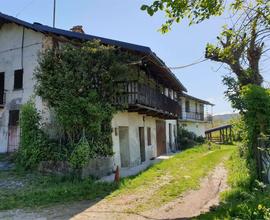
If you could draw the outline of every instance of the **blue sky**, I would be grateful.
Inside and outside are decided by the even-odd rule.
[[[192,63],[203,58],[204,54],[204,49],[207,42],[215,42],[216,38],[220,31],[223,24],[230,21],[225,17],[214,18],[201,24],[190,27],[185,22],[174,26],[173,30],[167,34],[163,35],[157,31],[164,20],[162,12],[152,17],[140,10],[140,5],[152,1],[130,0],[72,0],[57,0],[56,28],[69,29],[75,25],[83,25],[85,32],[90,34],[129,42],[148,46],[161,58],[162,58],[169,67],[174,66],[180,66]],[[222,84],[222,75],[224,75],[229,71],[222,67],[219,70],[220,64],[207,61],[184,69],[175,70],[174,73],[186,87],[190,95],[213,102],[215,106],[213,110],[214,114],[224,113],[228,113],[233,111],[230,105],[225,99],[223,93],[226,89]],[[52,14],[53,0],[1,0],[1,6],[0,11],[27,21],[32,22],[36,21],[48,25],[52,25]]]

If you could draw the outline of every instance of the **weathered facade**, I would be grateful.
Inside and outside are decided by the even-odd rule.
[[[213,104],[207,101],[199,99],[195,97],[186,94],[182,94],[180,98],[180,100],[182,104],[182,115],[180,119],[179,120],[179,124],[186,129],[194,133],[198,136],[202,136],[205,137],[206,124],[210,122],[211,122],[212,118],[211,113],[207,111],[206,110],[206,106],[213,106]]]
[[[0,152],[6,152],[13,151],[18,148],[19,140],[19,130],[18,123],[20,106],[24,103],[28,101],[33,94],[34,88],[33,72],[37,64],[38,51],[42,49],[44,39],[44,35],[42,34],[11,23],[3,24],[0,23],[0,78],[2,87],[0,93],[2,103],[0,107]],[[42,103],[40,99],[36,97],[36,105],[39,110],[42,110]]]
[[[146,57],[142,62],[147,65],[147,69],[144,73],[149,80],[143,83],[137,81],[123,82],[119,82],[119,86],[122,86],[126,90],[123,94],[115,99],[116,104],[127,104],[125,111],[115,114],[112,121],[112,125],[113,131],[112,135],[114,156],[113,157],[113,166],[129,167],[138,165],[147,160],[165,153],[176,150],[177,119],[181,114],[181,106],[178,100],[181,93],[187,89],[180,83],[161,60],[147,47],[127,43],[74,32],[57,29],[42,25],[37,23],[31,24],[0,13],[0,152],[11,152],[15,150],[19,147],[19,113],[21,105],[27,102],[34,94],[35,81],[33,77],[34,71],[38,64],[38,56],[40,51],[51,46],[53,41],[65,43],[71,39],[81,41],[98,39],[103,43],[120,47],[142,57]],[[47,107],[40,97],[35,97],[35,104],[37,108],[42,114],[43,120],[50,122],[50,115]]]

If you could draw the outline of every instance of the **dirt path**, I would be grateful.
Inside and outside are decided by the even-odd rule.
[[[130,195],[118,196],[114,198],[101,200],[94,203],[85,201],[72,204],[57,206],[40,210],[31,211],[21,210],[15,210],[3,212],[0,212],[0,219],[25,219],[29,220],[36,219],[42,220],[49,219],[67,219],[82,220],[95,219],[99,220],[124,219],[184,219],[199,215],[200,213],[208,211],[211,206],[218,205],[219,201],[219,193],[225,190],[227,187],[226,181],[227,177],[227,173],[225,169],[222,165],[218,165],[208,176],[201,181],[200,188],[197,190],[193,190],[186,193],[180,198],[173,201],[157,209],[151,210],[141,213],[134,213],[126,211],[131,209],[139,203],[145,201],[145,197],[151,192],[143,192],[139,195]]]
[[[183,197],[176,200],[164,206],[157,210],[155,210],[145,213],[145,215],[153,219],[169,219],[188,218],[192,217],[197,216],[202,213],[209,211],[210,207],[215,206],[219,204],[219,194],[223,191],[228,187],[226,182],[227,178],[227,172],[225,168],[221,165],[216,167],[214,171],[207,177],[202,180],[199,190],[193,190],[188,192],[183,195]]]

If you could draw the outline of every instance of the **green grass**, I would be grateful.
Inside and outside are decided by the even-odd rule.
[[[0,195],[0,210],[13,209],[11,208],[39,207],[68,202],[84,200],[93,200],[105,198],[112,199],[118,196],[129,194],[138,195],[145,195],[145,201],[137,201],[133,211],[142,211],[151,208],[159,207],[163,204],[178,198],[182,193],[190,189],[194,189],[198,187],[200,183],[200,179],[205,176],[217,165],[230,156],[235,146],[229,146],[215,147],[210,150],[205,146],[198,146],[175,155],[172,159],[165,160],[158,164],[154,165],[144,172],[133,177],[122,179],[119,184],[94,182],[96,181],[89,179],[81,181],[68,178],[52,176],[44,176],[38,173],[17,173],[14,171],[4,172],[0,172],[0,186],[3,181],[22,183],[22,187],[6,188],[1,186]]]
[[[144,193],[150,194],[149,198],[145,201],[138,204],[136,208],[131,211],[142,211],[156,207],[158,207],[179,197],[185,191],[199,187],[201,178],[205,176],[217,165],[230,156],[235,146],[224,146],[210,150],[205,146],[197,146],[197,147],[187,150],[175,156],[175,157],[157,164],[134,178],[128,178],[122,181],[120,188],[113,193],[110,198],[125,194],[146,194]]]
[[[263,191],[259,184],[254,184],[254,180],[251,175],[245,160],[239,156],[238,148],[236,148],[233,153],[229,160],[225,163],[228,170],[228,182],[230,189],[222,194],[222,202],[219,207],[214,210],[201,216],[197,219],[204,219],[202,220],[213,219],[243,219],[247,220],[266,219],[270,219],[270,210],[267,211],[267,208],[270,208],[270,189],[266,187]],[[260,208],[258,209],[259,204]]]
[[[6,188],[1,187],[0,194],[0,210],[4,210],[17,208],[32,207],[41,207],[58,203],[62,203],[74,201],[87,200],[92,200],[99,199],[103,198],[117,188],[117,184],[101,183],[97,183],[91,179],[87,179],[82,181],[69,179],[70,178],[63,178],[52,176],[43,176],[37,173],[33,174],[19,174],[12,172],[1,172],[0,179],[1,181],[6,180],[10,182],[14,181],[22,183],[24,187]]]

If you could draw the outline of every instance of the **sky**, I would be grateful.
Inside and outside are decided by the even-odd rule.
[[[186,20],[182,23],[174,25],[172,31],[166,34],[161,34],[158,30],[165,20],[163,12],[151,17],[145,12],[140,10],[140,5],[153,2],[152,1],[131,0],[57,0],[56,15],[56,28],[69,29],[75,25],[83,25],[84,31],[89,34],[137,44],[151,47],[152,50],[170,67],[187,65],[203,59],[204,55],[205,47],[208,42],[215,43],[223,25],[229,22],[225,15],[221,17],[216,17],[197,25],[188,26]],[[223,95],[226,88],[222,83],[222,76],[228,74],[229,71],[220,64],[209,61],[206,61],[199,64],[173,71],[176,76],[184,85],[187,89],[189,94],[211,102],[215,104],[213,111],[214,114],[221,114],[234,112],[230,104]],[[43,24],[52,26],[53,0],[0,0],[1,5],[0,12],[10,15],[29,22],[38,22]]]

